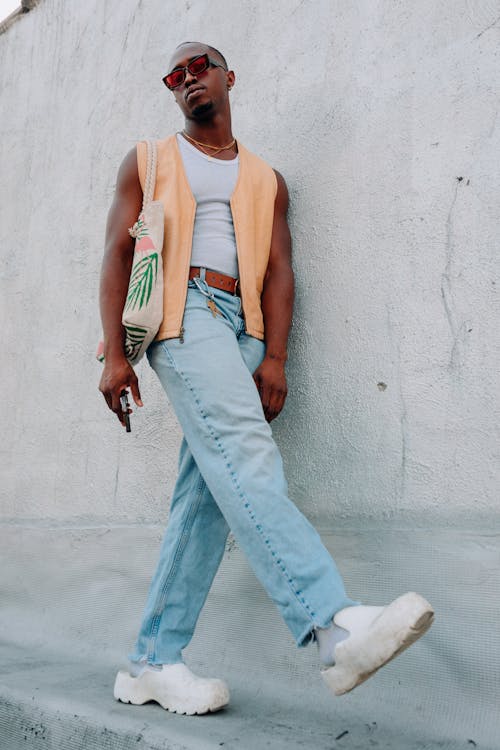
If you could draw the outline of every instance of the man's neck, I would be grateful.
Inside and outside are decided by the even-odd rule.
[[[188,119],[185,123],[185,131],[191,138],[215,147],[220,147],[226,145],[231,142],[233,138],[231,126],[231,120],[230,116],[215,116],[206,120],[200,120]]]

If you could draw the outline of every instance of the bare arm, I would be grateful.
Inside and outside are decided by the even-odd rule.
[[[287,222],[288,192],[284,178],[276,171],[278,186],[275,203],[270,255],[265,277],[261,302],[264,320],[266,353],[263,361],[254,373],[254,378],[260,394],[266,419],[271,422],[282,410],[287,394],[285,367],[287,356],[287,342],[292,319],[294,294],[294,279],[291,261],[291,238]]]
[[[110,409],[117,414],[118,419],[124,424],[119,397],[122,390],[130,387],[135,403],[142,406],[138,385],[137,376],[125,357],[124,348],[124,331],[121,321],[122,314],[127,292],[134,251],[134,241],[127,231],[136,221],[142,205],[142,191],[138,176],[136,149],[134,148],[125,156],[118,173],[115,194],[108,216],[106,231],[104,256],[101,273],[100,292],[100,307],[104,336],[104,368],[99,387]]]

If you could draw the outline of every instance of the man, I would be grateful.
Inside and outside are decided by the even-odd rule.
[[[280,456],[268,424],[281,412],[287,393],[285,366],[293,300],[290,233],[287,224],[288,193],[283,177],[233,139],[229,96],[236,79],[221,53],[208,45],[188,42],[176,48],[164,80],[186,120],[183,132],[158,142],[158,172],[155,196],[165,206],[164,279],[164,317],[157,337],[148,350],[148,358],[167,393],[184,433],[169,520],[128,672],[118,672],[113,693],[118,700],[139,704],[153,699],[170,711],[191,714],[218,710],[228,703],[229,693],[223,680],[195,677],[183,662],[182,652],[190,640],[223,553],[230,528],[257,576],[278,608],[299,647],[316,640],[324,679],[336,695],[348,692],[422,635],[432,623],[433,610],[426,600],[414,593],[405,594],[386,607],[367,607],[348,598],[336,566],[313,527],[289,500]],[[114,201],[109,214],[100,296],[106,361],[99,389],[123,425],[120,391],[129,388],[137,405],[142,406],[137,377],[124,356],[122,318],[134,247],[127,230],[135,222],[141,206],[145,172],[145,144],[140,144],[126,156],[119,170]]]

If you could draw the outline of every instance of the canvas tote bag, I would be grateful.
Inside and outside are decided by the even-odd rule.
[[[162,254],[164,230],[164,208],[161,201],[153,201],[157,169],[157,147],[155,141],[147,141],[147,166],[142,209],[136,222],[128,231],[136,240],[129,284],[121,322],[125,330],[125,354],[131,365],[136,365],[140,360],[158,332],[163,316],[163,273]],[[101,340],[96,357],[104,362],[103,343]]]

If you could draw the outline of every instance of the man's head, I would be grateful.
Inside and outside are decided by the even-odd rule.
[[[229,102],[228,93],[234,84],[235,78],[234,72],[229,70],[224,56],[215,48],[199,42],[185,42],[178,46],[171,57],[167,75],[164,79],[165,85],[170,85],[173,95],[187,119],[208,119],[218,112],[229,111]],[[174,72],[178,72],[177,76],[169,76]]]

